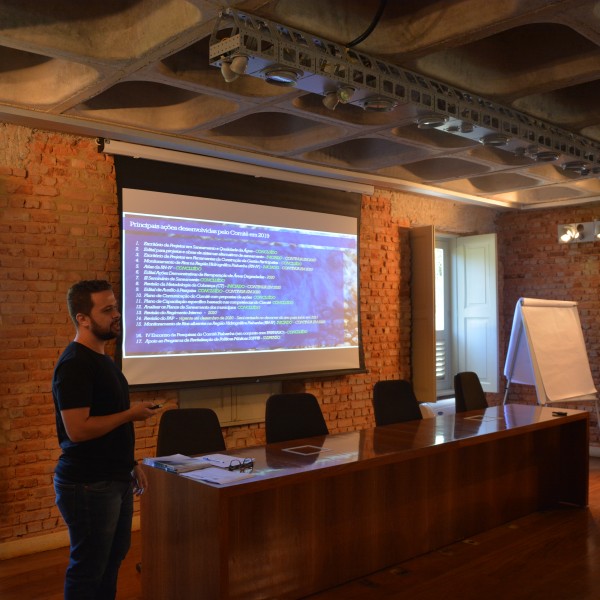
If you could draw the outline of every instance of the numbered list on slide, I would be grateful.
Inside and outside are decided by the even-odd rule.
[[[123,307],[124,317],[125,353],[128,357],[172,353],[232,352],[303,348],[326,348],[358,345],[356,272],[357,268],[357,241],[354,235],[288,229],[255,225],[207,222],[126,213],[123,220],[124,272]]]

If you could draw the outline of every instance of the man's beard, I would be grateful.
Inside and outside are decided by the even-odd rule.
[[[91,326],[90,331],[100,340],[104,341],[108,341],[116,338],[120,335],[120,319],[113,321],[109,327],[104,329],[100,327],[98,323],[91,317],[90,318]],[[119,326],[119,332],[115,332],[112,327],[117,323]]]

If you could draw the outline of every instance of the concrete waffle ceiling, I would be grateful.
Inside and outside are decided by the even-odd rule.
[[[339,104],[333,111],[324,107],[321,94],[296,88],[272,86],[262,78],[243,75],[226,84],[218,68],[209,64],[210,38],[222,10],[231,7],[345,47],[370,28],[381,5],[379,0],[287,0],[231,2],[211,0],[0,0],[0,117],[2,121],[169,148],[310,173],[343,173],[355,180],[391,188],[419,190],[455,199],[516,209],[600,201],[600,2],[589,0],[389,0],[373,30],[354,50],[422,76],[424,81],[434,80],[558,129],[562,140],[568,132],[590,147],[590,156],[562,156],[557,161],[538,160],[550,148],[524,143],[516,150],[482,144],[476,130],[470,137],[453,135],[446,124],[429,130],[416,124],[427,111],[409,99],[388,112],[369,112],[355,104]],[[565,160],[585,164],[581,169],[564,169]]]

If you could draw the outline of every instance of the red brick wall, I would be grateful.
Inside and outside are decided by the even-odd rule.
[[[587,222],[600,218],[600,202],[576,207],[566,207],[547,210],[501,213],[497,220],[499,262],[502,266],[503,304],[501,308],[501,365],[503,366],[508,345],[516,302],[521,297],[574,301],[578,302],[579,314],[593,377],[597,389],[600,389],[600,241],[565,245],[557,243],[558,225],[570,223]],[[536,402],[534,386],[510,385],[509,402]],[[592,410],[591,416],[590,440],[593,445],[600,444],[595,414]],[[570,403],[569,407],[590,410],[591,404],[587,403],[577,406]]]
[[[40,535],[64,527],[55,506],[51,475],[58,456],[50,383],[55,360],[75,333],[65,307],[66,291],[73,282],[82,278],[108,278],[119,292],[120,261],[115,178],[112,160],[97,152],[95,141],[0,124],[0,141],[3,162],[0,166],[0,208],[2,215],[0,230],[0,312],[1,344],[0,407],[0,542]],[[139,447],[153,446],[156,423],[155,417],[137,430]]]
[[[52,474],[58,454],[50,386],[54,362],[74,334],[65,306],[66,291],[73,282],[82,278],[108,278],[119,293],[120,277],[119,236],[115,176],[112,159],[97,153],[95,140],[0,124],[0,330],[2,335],[0,385],[0,544],[65,530],[53,501]],[[487,233],[495,229],[496,210],[460,205],[450,201],[382,190],[363,202],[360,247],[361,286],[360,294],[366,374],[291,383],[287,387],[305,389],[318,395],[332,432],[360,429],[372,425],[371,390],[375,381],[386,378],[410,378],[410,263],[408,227],[431,223],[440,231],[459,233]],[[573,248],[559,248],[555,241],[555,223],[588,218],[587,211],[564,210],[557,213],[506,213],[499,216],[500,273],[505,273],[505,302],[499,301],[504,322],[501,349],[505,349],[515,301],[522,294],[576,299],[582,302],[582,319],[594,366],[595,381],[600,385],[598,369],[600,306],[598,299],[598,244]],[[225,441],[230,448],[264,443],[263,424],[228,428]],[[138,457],[154,453],[157,418],[136,426]],[[177,402],[177,391],[133,393],[132,400],[161,398]],[[537,220],[551,221],[552,235],[527,230]],[[527,274],[540,278],[529,284]],[[579,274],[570,275],[575,266]],[[537,275],[547,268],[546,276]]]
[[[97,152],[95,140],[0,124],[0,205],[2,220],[0,228],[1,292],[0,315],[3,342],[0,351],[3,368],[0,377],[0,506],[0,542],[15,541],[65,529],[53,501],[52,473],[59,454],[50,385],[54,363],[75,332],[65,309],[66,291],[73,282],[83,278],[108,278],[119,294],[120,278],[119,234],[114,166],[111,158]],[[321,400],[332,432],[361,429],[372,424],[371,387],[378,378],[410,377],[410,275],[406,233],[399,233],[398,220],[392,217],[390,197],[369,199],[363,206],[361,248],[363,331],[367,374],[288,384],[315,392]],[[264,428],[261,424],[230,428],[226,433],[228,448],[264,443]],[[136,425],[138,457],[154,454],[157,419]],[[132,393],[132,400],[161,398],[177,402],[177,392]]]

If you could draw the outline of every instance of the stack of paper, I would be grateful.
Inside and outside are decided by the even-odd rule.
[[[180,454],[174,454],[172,455],[149,458],[145,458],[143,461],[144,464],[170,472],[177,473],[201,469],[210,466],[202,457],[191,457]]]
[[[253,458],[241,457],[223,454],[213,454],[196,457],[191,457],[180,454],[143,459],[144,464],[170,472],[179,474],[200,481],[219,484],[224,484],[252,477]]]
[[[217,467],[206,468],[184,473],[181,475],[195,480],[217,484],[224,484],[233,482],[252,477],[254,473],[248,472],[243,472],[239,470],[233,471]]]

